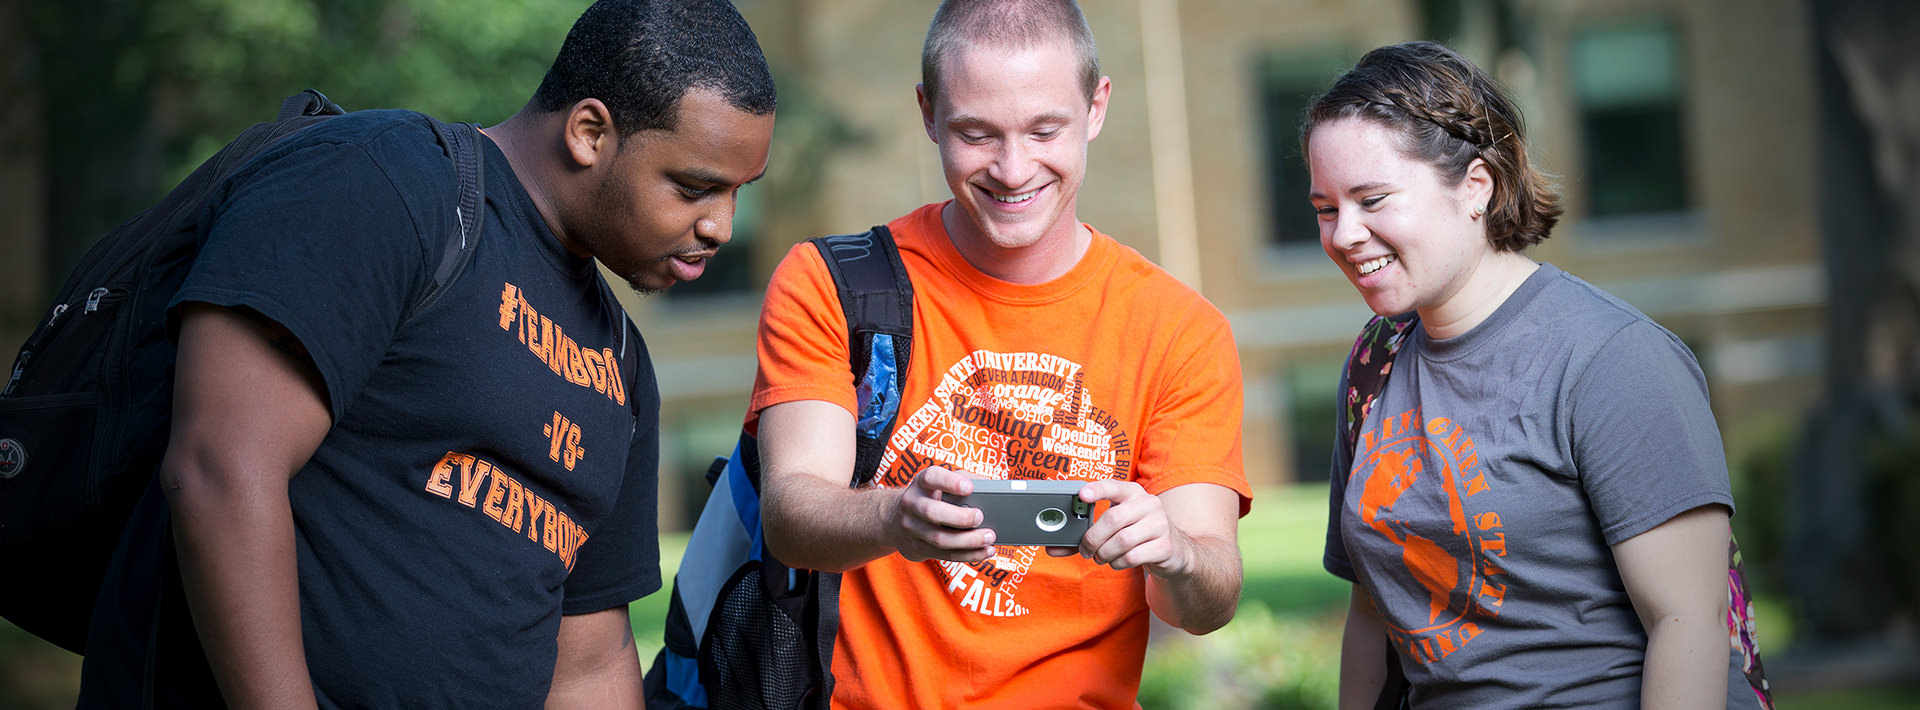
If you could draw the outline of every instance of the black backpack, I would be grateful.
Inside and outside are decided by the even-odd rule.
[[[87,252],[58,294],[51,309],[21,349],[0,397],[0,571],[0,617],[76,654],[83,652],[92,610],[105,570],[132,510],[158,466],[169,435],[175,350],[166,328],[166,308],[193,264],[208,198],[242,166],[266,148],[343,110],[315,90],[288,97],[274,122],[255,124],[191,173],[159,203],[117,226]],[[464,266],[479,235],[483,185],[478,131],[471,125],[432,123],[459,176],[461,226],[449,239],[432,287],[414,311],[437,297]]]
[[[716,459],[706,478],[714,487],[693,531],[673,585],[662,648],[644,679],[648,708],[738,710],[773,708],[828,709],[834,683],[830,667],[838,623],[839,574],[787,567],[767,551],[760,523],[760,462],[756,438],[743,432],[732,456]],[[888,229],[880,225],[865,233],[811,239],[833,277],[848,327],[851,381],[856,385],[856,458],[849,485],[857,488],[871,481],[897,418],[912,340],[912,286]]]

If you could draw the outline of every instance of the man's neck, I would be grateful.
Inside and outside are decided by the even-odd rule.
[[[555,140],[556,132],[544,123],[554,121],[559,114],[539,113],[530,105],[501,123],[481,130],[506,156],[513,172],[551,232],[566,246],[564,226],[558,219],[562,209],[553,187],[558,184],[563,172],[551,151],[565,149],[543,143]]]
[[[995,244],[974,224],[957,202],[949,202],[942,209],[941,218],[944,231],[956,250],[975,269],[993,278],[1012,283],[1030,285],[1049,282],[1071,271],[1087,253],[1092,242],[1092,231],[1070,213],[1062,215],[1061,223],[1072,228],[1054,230],[1033,244],[1017,248],[1005,248]]]

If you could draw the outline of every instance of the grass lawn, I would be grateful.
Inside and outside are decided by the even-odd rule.
[[[674,572],[678,567],[688,539],[688,533],[682,532],[663,535],[660,541],[661,551],[661,564],[663,580],[662,589],[629,605],[630,620],[643,666],[649,666],[662,644],[664,621],[668,611]]]
[[[1252,512],[1240,522],[1240,544],[1244,566],[1243,601],[1262,603],[1278,614],[1317,614],[1330,609],[1344,613],[1351,585],[1321,567],[1327,516],[1327,490],[1325,486],[1298,486],[1258,490]]]
[[[1332,708],[1336,699],[1340,629],[1350,585],[1321,568],[1326,516],[1326,487],[1309,485],[1258,490],[1253,511],[1241,522],[1240,539],[1245,573],[1242,606],[1233,623],[1211,635],[1196,637],[1162,627],[1149,650],[1140,701],[1146,710],[1194,708]],[[1869,688],[1808,694],[1783,689],[1778,699],[1783,707],[1843,710],[1920,710],[1920,688]],[[636,640],[647,665],[660,647],[669,590],[665,589],[630,606]],[[1790,641],[1789,615],[1781,604],[1762,599],[1760,623],[1769,655]],[[678,533],[662,540],[662,566],[669,581],[679,561],[687,536]]]

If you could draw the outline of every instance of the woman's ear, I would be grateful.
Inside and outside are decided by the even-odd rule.
[[[1484,159],[1475,158],[1469,165],[1459,187],[1462,191],[1462,197],[1467,208],[1477,218],[1494,209],[1491,202],[1495,195],[1495,182],[1489,166]]]

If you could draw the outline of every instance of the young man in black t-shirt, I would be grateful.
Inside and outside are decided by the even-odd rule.
[[[83,676],[82,707],[639,707],[641,676],[625,604],[660,587],[655,520],[658,396],[644,345],[595,267],[595,259],[642,292],[696,277],[729,236],[737,189],[764,173],[774,116],[774,88],[753,32],[725,0],[601,0],[580,17],[535,97],[513,118],[484,130],[484,227],[468,264],[444,294],[414,313],[438,266],[461,189],[426,117],[403,111],[367,111],[324,122],[261,154],[217,194],[201,252],[172,309],[179,349],[173,430],[164,462],[121,546],[95,615]]]

